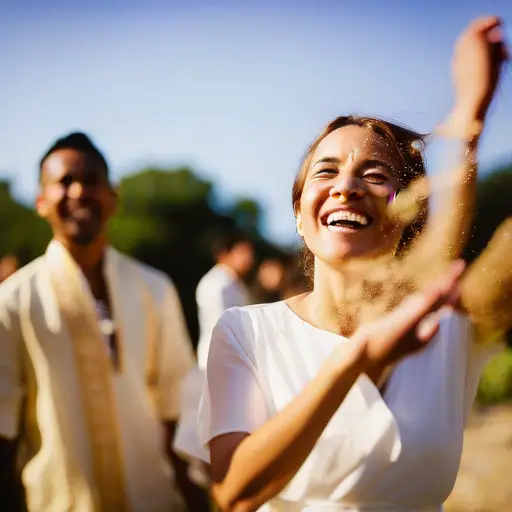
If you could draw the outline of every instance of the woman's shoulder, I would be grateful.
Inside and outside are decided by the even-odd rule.
[[[288,333],[292,330],[301,327],[297,323],[296,317],[284,300],[275,303],[261,304],[230,308],[223,313],[217,323],[212,336],[212,343],[215,343],[215,339],[220,337],[234,344],[247,348],[257,345],[265,344],[268,339],[273,339],[277,333]]]
[[[218,322],[219,326],[226,328],[250,330],[265,328],[273,325],[283,317],[287,315],[287,311],[288,307],[284,301],[265,304],[255,304],[246,306],[229,308],[222,314]]]
[[[234,307],[226,309],[217,322],[212,333],[208,359],[208,367],[212,367],[214,361],[224,365],[229,359],[233,365],[243,361],[245,365],[256,367],[261,344],[265,343],[273,315],[279,310],[279,303],[275,304],[263,304],[240,307]]]

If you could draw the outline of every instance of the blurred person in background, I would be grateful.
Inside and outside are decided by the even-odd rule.
[[[0,259],[0,283],[4,281],[18,270],[19,264],[18,258],[15,255],[9,254]]]
[[[282,289],[286,277],[287,269],[287,259],[284,255],[267,258],[263,260],[258,267],[254,284],[252,291],[253,303],[271,303],[282,299]]]
[[[285,275],[284,275],[281,287],[281,301],[297,295],[310,291],[311,285],[304,273],[304,270],[297,255],[289,258],[289,265],[286,265],[285,270]]]
[[[298,255],[281,254],[276,256],[267,258],[259,265],[252,291],[253,302],[261,304],[279,301],[304,292],[308,289],[306,280]]]
[[[197,413],[203,388],[204,376],[212,330],[219,318],[227,309],[249,305],[252,301],[251,295],[244,280],[253,269],[255,257],[255,251],[251,238],[239,232],[230,232],[219,237],[213,244],[212,251],[215,264],[200,280],[196,290],[200,335],[197,351],[198,365],[186,376],[182,389],[180,420],[174,442],[174,448],[177,453],[190,462],[189,476],[196,483],[205,488],[209,487],[209,469],[202,461],[205,454],[197,436]]]
[[[244,280],[254,266],[254,248],[250,237],[238,232],[224,234],[213,243],[213,256],[216,263],[199,281],[196,291],[196,299],[198,311],[200,334],[198,346],[198,365],[203,369],[206,365],[207,355],[212,331],[218,319],[224,311],[230,308],[243,306],[251,304],[251,297]]]
[[[179,412],[179,396],[182,379],[194,364],[194,356],[175,287],[166,275],[119,253],[108,244],[107,223],[116,210],[117,196],[109,178],[109,170],[104,156],[85,134],[73,133],[55,141],[40,161],[40,187],[36,203],[37,212],[52,228],[53,238],[44,255],[21,269],[0,285],[0,459],[2,479],[0,500],[4,504],[15,498],[13,491],[17,485],[16,460],[23,459],[21,474],[29,512],[73,511],[88,512],[111,511],[153,512],[207,509],[207,496],[188,480],[186,464],[173,453],[171,445]]]

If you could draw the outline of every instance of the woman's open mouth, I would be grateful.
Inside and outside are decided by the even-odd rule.
[[[373,218],[363,212],[359,212],[352,210],[340,209],[338,210],[332,211],[322,217],[322,224],[330,230],[338,232],[356,232],[368,228],[373,222]]]

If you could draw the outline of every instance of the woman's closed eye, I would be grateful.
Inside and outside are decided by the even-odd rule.
[[[331,177],[338,174],[338,170],[334,168],[320,168],[314,172],[313,177],[318,178],[326,178]]]
[[[390,179],[389,178],[385,173],[377,171],[368,171],[363,175],[363,179],[369,183],[372,184],[379,185],[383,185],[388,183]]]

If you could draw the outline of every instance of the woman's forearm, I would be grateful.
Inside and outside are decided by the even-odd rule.
[[[346,356],[341,358],[337,351],[326,363],[320,372],[286,407],[259,429],[244,439],[235,450],[227,473],[222,482],[213,486],[213,495],[223,510],[254,510],[279,493],[293,477],[305,461],[326,426],[363,370],[362,355],[357,342],[354,340],[347,344]]]
[[[479,139],[483,125],[476,115],[469,110],[455,107],[435,133],[441,144],[445,145],[447,153],[442,155],[445,160],[440,164],[444,167],[437,169],[439,175],[433,177],[434,197],[433,209],[427,228],[432,230],[432,236],[436,238],[436,246],[444,248],[443,255],[449,262],[460,256],[468,239],[474,214],[476,195],[477,165],[477,152]],[[436,187],[438,181],[439,188],[436,195]]]
[[[445,121],[434,131],[432,143],[439,152],[437,156],[440,161],[433,175],[428,180],[428,193],[433,200],[430,206],[429,217],[424,231],[411,251],[410,258],[405,260],[416,271],[419,266],[426,269],[424,277],[417,276],[419,286],[425,284],[445,265],[459,257],[463,251],[470,233],[475,208],[477,175],[477,153],[479,137],[483,124],[468,112],[455,108]]]
[[[508,330],[512,325],[512,216],[500,225],[487,247],[471,266],[461,284],[461,306],[481,333],[481,339],[494,339],[498,335]]]

